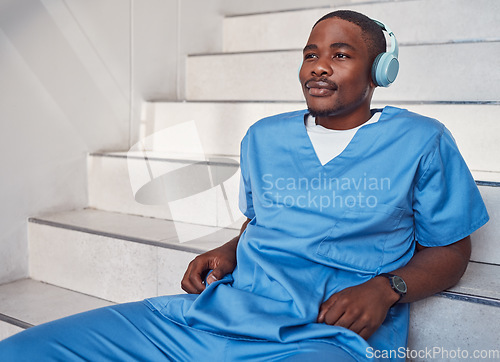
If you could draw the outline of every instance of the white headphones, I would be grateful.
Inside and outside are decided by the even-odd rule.
[[[398,46],[396,38],[393,32],[383,23],[372,18],[374,22],[387,32],[391,40],[391,46],[390,51],[378,54],[373,63],[371,73],[373,82],[378,86],[387,87],[395,81],[399,70],[398,51]]]

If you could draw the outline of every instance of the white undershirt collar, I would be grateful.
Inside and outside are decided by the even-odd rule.
[[[322,165],[324,165],[340,154],[347,146],[349,144],[356,133],[360,128],[369,124],[376,123],[379,119],[381,115],[381,111],[377,111],[369,120],[356,128],[345,130],[332,130],[316,124],[316,119],[309,114],[306,120],[306,129],[316,154]]]

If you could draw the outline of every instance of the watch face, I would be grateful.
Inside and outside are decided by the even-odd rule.
[[[402,278],[398,276],[394,276],[393,279],[393,283],[394,287],[399,293],[404,294],[407,292],[407,288],[406,284]]]

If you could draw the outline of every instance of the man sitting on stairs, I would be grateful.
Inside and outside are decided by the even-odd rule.
[[[395,80],[398,69],[396,36],[383,24],[353,11],[336,11],[323,17],[315,24],[305,47],[299,76],[308,109],[265,118],[250,127],[241,144],[241,180],[240,209],[247,218],[239,236],[220,247],[199,256],[191,262],[182,281],[182,287],[190,294],[161,297],[94,310],[35,327],[0,342],[0,361],[80,360],[195,361],[311,361],[363,361],[380,356],[392,360],[403,360],[407,340],[410,303],[455,285],[465,271],[470,255],[470,234],[487,222],[488,216],[478,190],[448,130],[435,120],[398,108],[370,109],[371,99],[376,86],[387,86]],[[389,33],[392,48],[387,52],[383,29]]]

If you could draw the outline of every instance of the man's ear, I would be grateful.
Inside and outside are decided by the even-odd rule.
[[[373,62],[368,71],[368,75],[370,86],[373,89],[375,89],[377,86],[373,78],[372,72],[373,64]]]
[[[371,89],[372,92],[378,87],[375,83],[372,77],[371,73],[370,71],[369,78],[369,85]]]

